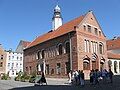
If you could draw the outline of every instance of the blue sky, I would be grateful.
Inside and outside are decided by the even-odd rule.
[[[52,27],[52,22],[53,10],[57,3],[57,0],[0,0],[0,43],[3,45],[4,49],[9,50],[7,49],[11,48],[14,50],[15,50],[20,40],[26,40],[31,41],[35,39],[37,35],[38,36],[41,35],[44,33],[48,32]],[[77,17],[86,13],[90,10],[94,10],[93,11],[97,19],[101,26],[103,31],[108,39],[110,39],[114,37],[115,36],[119,36],[120,34],[120,0],[58,0],[58,3],[61,8],[63,20],[64,23],[69,21]]]

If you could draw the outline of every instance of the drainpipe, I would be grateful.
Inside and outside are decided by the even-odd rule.
[[[71,40],[70,33],[68,33],[70,45],[70,70],[72,70],[72,49]]]
[[[46,70],[45,66],[46,68],[45,60],[44,58],[43,63],[43,71],[45,76],[45,68]]]

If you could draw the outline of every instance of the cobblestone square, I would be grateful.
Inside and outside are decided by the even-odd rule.
[[[120,76],[114,76],[113,84],[109,83],[106,83],[100,82],[100,84],[95,86],[94,85],[90,85],[89,81],[86,81],[86,83],[84,87],[79,86],[79,85],[77,86],[73,85],[69,85],[68,83],[68,79],[58,79],[52,78],[54,79],[48,78],[47,77],[47,81],[48,85],[34,86],[34,83],[25,82],[21,82],[12,80],[0,80],[0,90],[120,90]]]

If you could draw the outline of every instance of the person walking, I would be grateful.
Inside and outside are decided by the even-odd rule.
[[[46,83],[47,86],[47,82],[45,77],[44,72],[42,72],[41,81],[40,79],[41,84]]]
[[[69,74],[68,72],[69,84],[71,84],[72,80],[72,71],[70,70]]]
[[[80,78],[81,86],[84,86],[85,85],[84,76],[83,70],[81,70],[81,74]]]
[[[113,83],[113,73],[110,68],[108,74],[109,75],[110,83]]]
[[[75,85],[78,85],[78,71],[76,70],[74,75],[75,79]]]
[[[94,78],[95,82],[94,80],[95,85],[98,84],[99,84],[99,83],[98,79],[99,75],[98,69],[96,69],[94,73]]]
[[[106,83],[107,77],[107,70],[105,69],[103,69],[102,72],[103,83]]]
[[[90,82],[93,86],[94,76],[94,70],[91,70],[90,75]]]
[[[81,75],[81,71],[79,69],[78,74],[78,76],[79,86],[81,83],[80,79]]]

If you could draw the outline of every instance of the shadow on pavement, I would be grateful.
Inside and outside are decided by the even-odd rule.
[[[40,86],[36,86],[24,87],[9,89],[10,90],[108,90],[106,89],[99,88],[99,86],[94,87],[93,85],[92,87],[87,85],[88,86],[83,87],[77,86],[63,85],[44,85]],[[110,89],[109,88],[109,90],[110,90]],[[112,88],[112,90],[113,90],[113,89]]]
[[[102,83],[102,82],[98,85],[90,85],[88,80],[87,83],[84,87],[82,87],[79,85],[75,86],[77,85],[41,85],[37,86],[23,87],[16,88],[10,89],[8,90],[120,90],[120,76],[116,76],[115,75],[113,84],[109,83]]]

